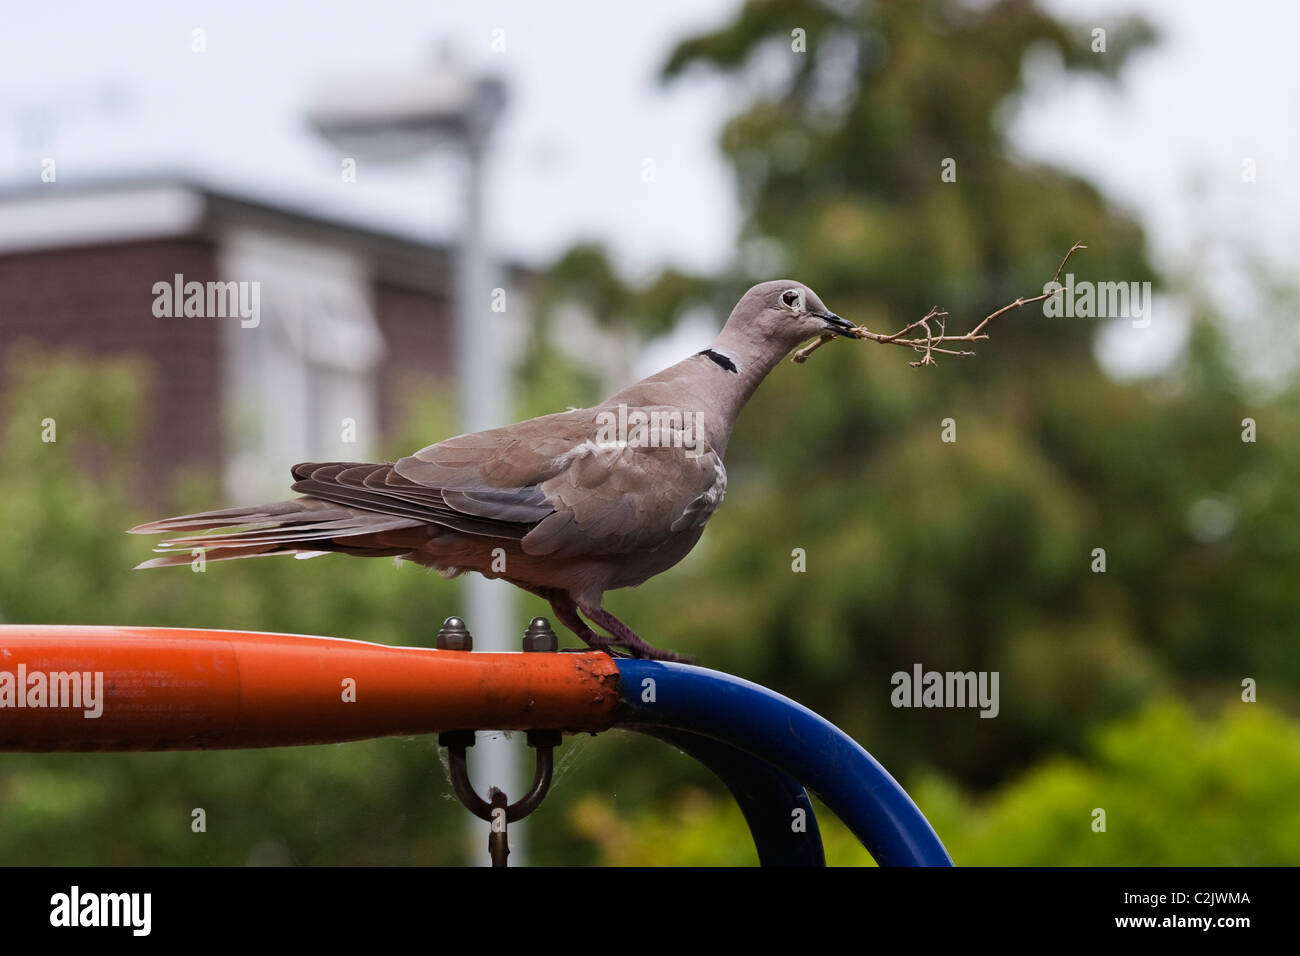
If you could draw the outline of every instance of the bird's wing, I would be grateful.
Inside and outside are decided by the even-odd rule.
[[[587,554],[619,554],[654,549],[676,534],[701,527],[718,507],[725,491],[726,478],[720,457],[708,446],[698,454],[691,454],[681,447],[647,447],[635,445],[601,445],[592,441],[573,450],[566,469],[541,485],[556,512],[543,520],[523,539],[522,546],[529,554],[564,556]]]
[[[521,545],[527,553],[541,555],[617,554],[656,547],[674,534],[701,526],[720,503],[726,480],[721,460],[698,432],[684,429],[682,411],[665,406],[627,410],[628,419],[642,412],[645,420],[665,422],[655,433],[634,426],[621,435],[605,435],[610,408],[583,409],[538,418],[502,428],[459,436],[428,447],[392,466],[398,476],[437,493],[446,507],[489,522],[529,523]]]
[[[721,460],[697,432],[682,429],[682,414],[652,436],[636,429],[612,439],[602,431],[601,409],[580,409],[457,437],[427,447],[392,464],[345,462],[296,464],[292,489],[308,497],[290,502],[182,516],[132,528],[137,533],[224,530],[164,542],[162,549],[198,547],[229,549],[256,547],[262,554],[315,546],[340,549],[348,538],[432,524],[472,535],[518,540],[527,553],[541,555],[621,554],[658,547],[674,534],[699,528],[717,507],[726,488]],[[629,415],[668,415],[676,411],[666,406],[629,410]]]
[[[304,463],[295,466],[293,490],[316,499],[351,508],[440,525],[461,532],[492,537],[521,539],[533,524],[550,514],[552,510],[539,495],[517,494],[502,496],[502,507],[494,515],[480,515],[451,503],[460,493],[415,482],[403,477],[394,464],[346,463]]]

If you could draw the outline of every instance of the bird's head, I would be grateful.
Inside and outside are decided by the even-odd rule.
[[[853,324],[830,311],[813,290],[795,280],[774,280],[755,285],[741,298],[727,324],[737,324],[748,337],[760,337],[776,341],[790,349],[805,341],[824,334],[850,335],[855,328]]]

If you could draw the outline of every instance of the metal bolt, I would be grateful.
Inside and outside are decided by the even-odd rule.
[[[558,638],[549,621],[546,617],[539,616],[532,619],[525,631],[523,637],[523,651],[528,652],[554,652],[558,650]]]
[[[464,621],[458,617],[452,616],[446,619],[439,631],[436,640],[436,648],[442,650],[470,651],[474,648],[472,636]]]
[[[507,858],[510,852],[508,840],[508,823],[507,806],[508,802],[506,794],[496,787],[491,787],[489,793],[491,809],[490,813],[489,852],[492,868],[502,868],[508,866]]]

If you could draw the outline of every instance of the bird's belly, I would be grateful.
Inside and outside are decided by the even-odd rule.
[[[525,589],[552,588],[572,593],[598,593],[619,588],[636,586],[677,564],[697,543],[703,531],[701,527],[676,534],[657,549],[634,551],[623,554],[598,554],[568,557],[537,556],[524,553],[514,541],[493,541],[494,548],[485,547],[483,539],[455,533],[442,534],[427,540],[411,555],[411,559],[449,574],[475,571],[489,578],[503,578]]]
[[[652,577],[676,565],[691,551],[700,538],[704,530],[702,526],[683,533],[679,533],[654,551],[644,551],[611,558],[614,572],[607,589],[637,586]]]

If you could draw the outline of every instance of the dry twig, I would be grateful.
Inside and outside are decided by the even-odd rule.
[[[921,353],[921,359],[908,363],[913,367],[937,364],[934,355],[939,354],[966,357],[975,355],[974,351],[941,347],[951,343],[971,343],[988,340],[989,335],[984,331],[991,321],[1011,310],[1046,299],[1060,292],[1059,277],[1074,252],[1088,248],[1080,242],[1076,242],[1065,255],[1051,281],[1057,288],[1028,298],[1020,297],[985,317],[971,331],[961,335],[950,335],[946,333],[945,323],[948,313],[936,307],[924,316],[895,333],[886,335],[870,331],[864,326],[858,326],[850,335],[855,338],[906,347]],[[802,363],[818,348],[835,337],[835,333],[821,336],[794,353],[793,362]],[[919,329],[924,331],[924,336],[905,337]],[[934,334],[931,328],[931,321],[938,325],[938,335]]]

